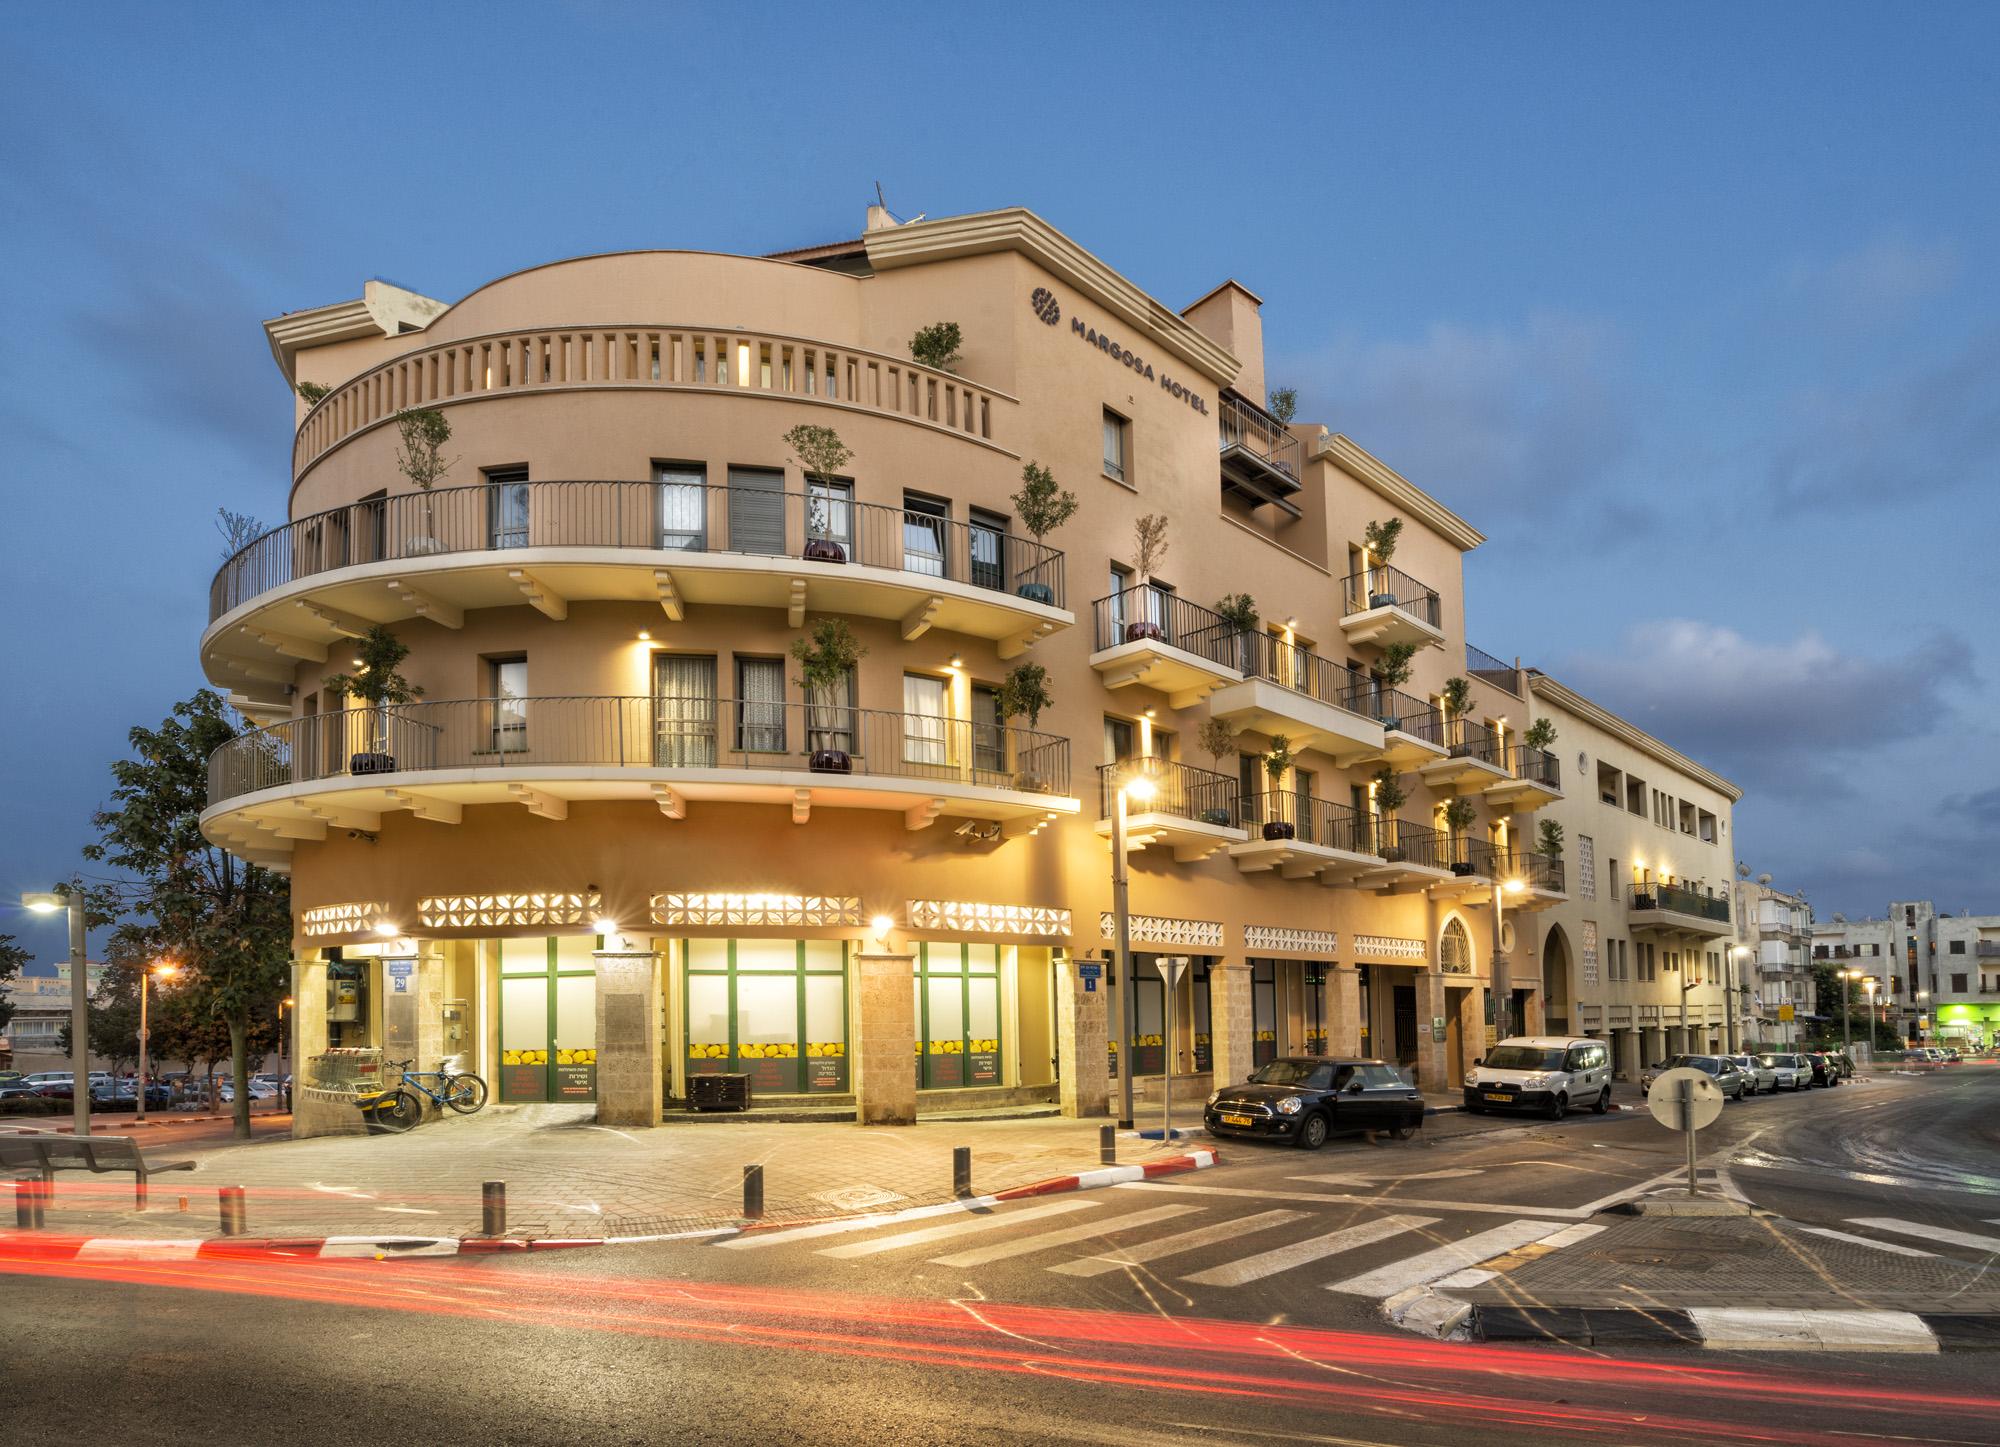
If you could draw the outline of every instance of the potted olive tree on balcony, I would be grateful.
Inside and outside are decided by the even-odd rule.
[[[1381,690],[1377,719],[1387,731],[1400,729],[1402,720],[1396,700],[1392,695],[1409,681],[1417,648],[1411,643],[1395,643],[1383,648],[1374,673]]]
[[[1016,665],[1005,678],[996,693],[995,705],[998,718],[1003,724],[1012,718],[1026,716],[1030,731],[1038,726],[1040,712],[1054,704],[1048,685],[1047,670],[1040,664],[1027,662]],[[1025,792],[1046,793],[1049,786],[1046,779],[1034,765],[1037,761],[1032,757],[1023,765],[1018,756],[1018,741],[1009,736],[1010,758],[1019,766],[1014,775],[1014,787]]]
[[[412,684],[397,671],[411,650],[384,626],[379,624],[370,627],[356,644],[357,672],[328,675],[321,682],[326,693],[359,700],[367,707],[368,747],[350,754],[349,774],[359,775],[395,772],[398,763],[390,747],[388,708],[413,702],[423,696],[423,689]]]
[[[1455,797],[1444,804],[1442,817],[1447,829],[1451,850],[1451,870],[1454,875],[1468,876],[1475,872],[1467,850],[1463,849],[1466,833],[1477,817],[1475,808],[1469,800]]]
[[[1376,851],[1387,863],[1403,862],[1405,855],[1398,837],[1398,811],[1408,799],[1394,771],[1384,766],[1372,776],[1371,796],[1376,830]]]
[[[423,498],[424,531],[423,536],[405,539],[405,555],[431,554],[442,550],[436,534],[433,491],[456,459],[445,458],[443,450],[453,434],[450,423],[441,411],[434,408],[411,408],[398,413],[396,419],[399,435],[397,467]]]
[[[1295,822],[1277,816],[1286,810],[1288,796],[1282,792],[1282,780],[1295,758],[1287,736],[1272,735],[1269,748],[1262,761],[1269,785],[1268,795],[1276,801],[1262,827],[1262,837],[1267,840],[1293,839],[1296,834]]]
[[[1396,601],[1393,591],[1388,591],[1388,579],[1383,575],[1380,589],[1376,585],[1375,565],[1386,568],[1394,556],[1404,524],[1400,517],[1393,517],[1385,522],[1372,521],[1367,524],[1364,533],[1364,579],[1370,608],[1393,606]]]
[[[1063,526],[1076,512],[1079,501],[1074,493],[1061,488],[1050,470],[1031,460],[1023,466],[1021,488],[1012,497],[1021,524],[1035,539],[1038,551],[1029,571],[1030,577],[1016,586],[1017,595],[1030,601],[1052,605],[1055,601],[1053,589],[1040,575],[1048,560],[1045,536]]]
[[[1212,717],[1205,720],[1200,727],[1197,736],[1199,746],[1208,754],[1217,773],[1223,773],[1223,760],[1237,756],[1239,751],[1234,732],[1221,720]],[[1217,825],[1228,826],[1234,823],[1230,810],[1221,806],[1211,806],[1200,811],[1197,817],[1203,822]]]
[[[800,423],[783,434],[783,440],[791,449],[807,483],[806,539],[801,556],[805,560],[845,564],[847,556],[844,546],[832,534],[832,500],[826,492],[836,485],[838,474],[855,456],[833,427]],[[821,484],[822,491],[814,491],[814,483]]]
[[[1463,756],[1470,752],[1465,736],[1462,716],[1470,704],[1470,688],[1468,680],[1461,676],[1455,676],[1445,681],[1440,695],[1443,711],[1447,742],[1450,754],[1455,757]]]
[[[809,768],[812,772],[851,773],[852,759],[845,750],[835,747],[835,740],[850,738],[853,728],[852,710],[833,701],[837,690],[844,690],[866,648],[859,644],[846,620],[822,617],[814,622],[807,637],[795,638],[789,652],[800,668],[795,681],[806,696]]]
[[[1168,519],[1162,514],[1146,514],[1135,520],[1135,591],[1143,608],[1149,596],[1148,588],[1153,572],[1168,550]],[[1165,638],[1165,632],[1160,624],[1149,617],[1142,617],[1127,622],[1124,629],[1124,641]]]
[[[1554,819],[1544,819],[1540,822],[1538,848],[1540,853],[1549,860],[1560,860],[1564,853],[1565,833],[1562,825]]]
[[[1228,630],[1230,649],[1239,671],[1249,675],[1257,671],[1255,631],[1261,619],[1254,598],[1246,593],[1234,593],[1217,600],[1213,610],[1223,621]]]
[[[955,373],[961,360],[959,349],[962,341],[961,329],[956,322],[940,321],[919,329],[910,339],[909,348],[912,359],[920,364],[942,371]]]

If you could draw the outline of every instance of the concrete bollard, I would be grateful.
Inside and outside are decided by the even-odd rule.
[[[246,1229],[246,1207],[244,1187],[239,1186],[219,1188],[218,1193],[221,1233],[226,1236],[243,1235]]]
[[[507,1225],[506,1186],[503,1181],[487,1181],[482,1184],[482,1234],[488,1237],[500,1237],[506,1235]]]
[[[747,1219],[760,1219],[764,1213],[764,1190],[763,1167],[759,1163],[743,1167],[743,1204],[742,1215]]]
[[[971,1152],[969,1147],[955,1147],[953,1151],[953,1187],[955,1196],[961,1198],[973,1195],[971,1181]]]
[[[1100,1163],[1106,1165],[1116,1164],[1116,1127],[1110,1123],[1100,1126],[1099,1138],[1100,1154]]]
[[[22,1174],[16,1179],[15,1190],[17,1228],[21,1230],[38,1230],[44,1227],[44,1215],[42,1201],[42,1182],[39,1176],[31,1174]]]

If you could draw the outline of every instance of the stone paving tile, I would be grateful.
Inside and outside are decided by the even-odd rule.
[[[626,1132],[594,1125],[588,1106],[493,1107],[475,1117],[428,1122],[409,1134],[288,1140],[175,1151],[199,1162],[196,1171],[155,1177],[150,1211],[133,1211],[130,1177],[59,1175],[48,1230],[122,1235],[214,1235],[217,1187],[245,1187],[252,1235],[468,1235],[478,1231],[482,1181],[506,1181],[510,1229],[517,1234],[588,1236],[647,1234],[737,1223],[745,1164],[763,1165],[767,1220],[797,1220],[948,1200],[952,1194],[952,1149],[963,1144],[973,1150],[973,1190],[983,1194],[1096,1167],[1099,1122],[1043,1119],[933,1123],[893,1129],[810,1123],[673,1126]],[[1168,1144],[1123,1137],[1119,1141],[1119,1163],[1137,1163],[1206,1145],[1205,1140]]]

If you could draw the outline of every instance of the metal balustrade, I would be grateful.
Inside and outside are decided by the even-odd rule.
[[[1375,854],[1386,862],[1410,864],[1433,870],[1446,870],[1450,862],[1450,841],[1445,833],[1411,821],[1374,816],[1369,819],[1372,847],[1361,851]]]
[[[1540,784],[1554,790],[1561,790],[1559,758],[1550,751],[1516,743],[1505,746],[1504,753],[1498,760],[1512,777]]]
[[[1235,671],[1238,667],[1242,631],[1214,611],[1164,591],[1140,584],[1096,600],[1093,606],[1095,651],[1145,639],[1161,642]]]
[[[1465,649],[1467,674],[1519,697],[1525,697],[1522,685],[1522,670],[1515,665],[1508,663],[1467,642]]]
[[[658,480],[499,482],[377,497],[314,514],[262,535],[228,558],[211,582],[210,622],[251,599],[300,579],[352,566],[446,555],[506,553],[525,548],[605,548],[670,554],[701,553],[795,558],[830,566],[850,564],[966,584],[1066,608],[1064,554],[1032,539],[900,507],[857,501],[846,491],[813,485],[808,492]],[[658,556],[634,561],[652,565],[669,561]]]
[[[1721,923],[1730,921],[1729,901],[1726,897],[1705,895],[1682,886],[1660,883],[1636,883],[1628,887],[1631,908],[1638,910],[1658,909],[1676,912]]]
[[[1491,863],[1497,872],[1493,877],[1505,880],[1520,880],[1531,889],[1566,894],[1565,871],[1562,860],[1537,852],[1516,852],[1495,855]]]
[[[1133,779],[1144,779],[1152,791],[1143,799],[1127,794],[1128,814],[1164,814],[1200,822],[1239,828],[1243,823],[1237,778],[1166,759],[1134,759],[1098,767],[1100,818],[1112,817],[1116,791]]]
[[[1302,797],[1295,792],[1279,790],[1248,795],[1244,799],[1244,824],[1253,828],[1274,822],[1292,825],[1296,841],[1359,854],[1374,854],[1374,819],[1351,806],[1315,796]]]
[[[1505,747],[1499,734],[1475,720],[1461,716],[1443,719],[1443,735],[1450,756],[1476,759],[1503,768]]]
[[[1375,564],[1345,579],[1346,613],[1353,614],[1380,607],[1395,607],[1433,628],[1441,627],[1441,601],[1438,593],[1409,575],[1387,565]]]
[[[311,781],[350,781],[363,787],[370,776],[454,770],[523,771],[555,766],[678,770],[807,771],[826,775],[910,779],[1059,795],[1070,790],[1069,739],[1027,729],[926,715],[827,705],[698,697],[679,698],[574,696],[537,698],[492,698],[356,708],[294,720],[245,733],[218,748],[208,761],[210,806],[265,790]]]
[[[1305,647],[1284,642],[1280,636],[1259,630],[1245,630],[1233,639],[1233,665],[1248,678],[1259,678],[1350,713],[1372,719],[1377,715],[1354,705],[1371,691],[1355,688],[1351,672]]]
[[[1444,721],[1432,703],[1401,691],[1368,682],[1349,688],[1341,699],[1341,706],[1354,713],[1381,722],[1386,729],[1402,733],[1439,747],[1444,747]]]

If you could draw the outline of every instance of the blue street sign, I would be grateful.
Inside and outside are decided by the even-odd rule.
[[[1101,977],[1103,970],[1102,964],[1098,962],[1081,961],[1076,965],[1079,977],[1089,981]]]
[[[391,960],[386,962],[387,973],[392,977],[406,977],[413,974],[415,962],[411,960]]]
[[[1097,989],[1097,980],[1094,978],[1086,977],[1084,981],[1085,989],[1087,993],[1094,993]]]

